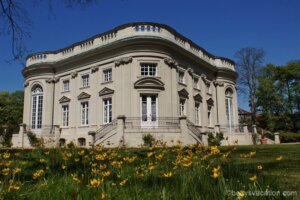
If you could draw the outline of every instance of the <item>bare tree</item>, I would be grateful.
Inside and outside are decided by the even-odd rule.
[[[235,55],[237,59],[236,62],[237,71],[239,75],[238,82],[239,85],[241,89],[240,91],[245,93],[248,97],[250,110],[252,114],[252,123],[255,123],[257,107],[256,103],[257,101],[257,96],[256,94],[258,86],[258,77],[263,64],[264,60],[265,53],[263,49],[260,49],[248,47],[237,51]]]
[[[36,0],[29,1],[19,0],[0,0],[0,35],[9,35],[11,38],[11,48],[13,60],[23,61],[25,55],[28,54],[28,50],[25,44],[25,40],[30,37],[30,29],[32,22],[28,15],[26,11],[25,4],[29,2],[30,3],[35,4],[40,2],[44,0]],[[88,6],[93,4],[97,2],[97,0],[65,0],[61,2],[67,7],[70,8],[77,6]],[[46,0],[44,1],[48,1],[48,5],[50,14],[54,13],[52,5],[52,0]]]

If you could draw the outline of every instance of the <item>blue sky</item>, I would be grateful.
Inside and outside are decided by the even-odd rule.
[[[26,38],[26,44],[31,53],[42,51],[55,50],[87,38],[125,23],[140,21],[150,21],[169,25],[214,55],[226,57],[235,60],[234,53],[244,47],[263,48],[266,52],[265,62],[277,65],[283,65],[287,62],[294,59],[300,59],[300,0],[253,0],[249,1],[235,0],[197,0],[193,1],[189,0],[184,1],[170,0],[150,0],[146,1],[140,0],[100,0],[94,5],[83,8],[81,7],[66,8],[61,0],[52,0],[54,15],[49,14],[48,0],[39,1],[33,0],[26,0],[24,4],[33,23],[29,30],[32,38]],[[0,91],[8,91],[23,90],[23,78],[21,72],[23,66],[18,63],[7,63],[6,61],[12,58],[10,36],[0,35],[0,64],[1,68],[0,79]],[[239,98],[240,106],[247,108],[244,98]]]

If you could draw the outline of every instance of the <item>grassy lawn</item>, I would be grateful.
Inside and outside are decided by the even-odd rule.
[[[264,170],[264,175],[276,182],[280,190],[285,191],[297,191],[298,199],[300,199],[300,144],[283,144],[281,145],[268,145],[246,146],[239,146],[236,151],[234,151],[232,158],[234,163],[237,165],[241,164],[246,165],[262,165]],[[245,159],[240,157],[239,154],[246,153],[250,151],[256,151],[256,156],[252,159]],[[275,157],[281,156],[279,155],[283,156],[282,162],[276,161]]]
[[[212,147],[192,146],[184,147],[179,145],[171,148],[162,145],[156,147],[137,149],[105,149],[98,147],[91,149],[45,149],[23,150],[0,150],[0,199],[104,199],[184,199],[300,199],[300,145],[273,145]],[[252,192],[259,191],[281,191],[280,196],[255,196],[247,195],[248,191]],[[282,195],[282,191],[297,191],[298,195],[286,197]]]

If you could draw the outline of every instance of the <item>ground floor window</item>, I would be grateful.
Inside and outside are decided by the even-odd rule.
[[[84,138],[78,138],[78,142],[79,146],[86,146],[86,139]]]
[[[185,106],[185,104],[186,100],[184,99],[180,99],[179,106],[179,112],[180,116],[185,115],[186,115]]]
[[[200,125],[200,103],[197,103],[196,101],[195,106],[194,110],[195,109],[194,111],[195,113],[195,123],[196,125]]]
[[[62,108],[62,127],[68,127],[69,125],[69,105],[63,105]]]
[[[141,116],[142,126],[155,126],[157,121],[157,96],[155,95],[141,95]]]
[[[104,124],[109,123],[113,122],[112,121],[112,102],[111,98],[107,98],[109,99],[104,99],[103,102],[103,119]]]
[[[87,102],[82,102],[81,105],[81,125],[84,126],[88,125],[88,119],[89,103]]]

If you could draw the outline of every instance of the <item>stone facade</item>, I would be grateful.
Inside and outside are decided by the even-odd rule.
[[[205,132],[221,131],[230,136],[235,134],[241,137],[241,132],[238,125],[238,113],[236,89],[237,74],[234,68],[234,62],[226,58],[217,57],[209,53],[168,26],[154,23],[133,23],[120,26],[112,30],[59,50],[39,53],[28,56],[26,66],[23,71],[25,92],[23,123],[20,129],[19,135],[14,135],[13,144],[17,147],[30,145],[25,137],[27,131],[32,131],[39,137],[51,139],[50,146],[72,142],[85,147],[101,143],[106,146],[138,146],[143,143],[142,136],[148,133],[170,145],[179,140],[186,144],[200,143],[207,144],[206,137],[201,134]],[[246,136],[243,140],[245,144],[249,142]]]

